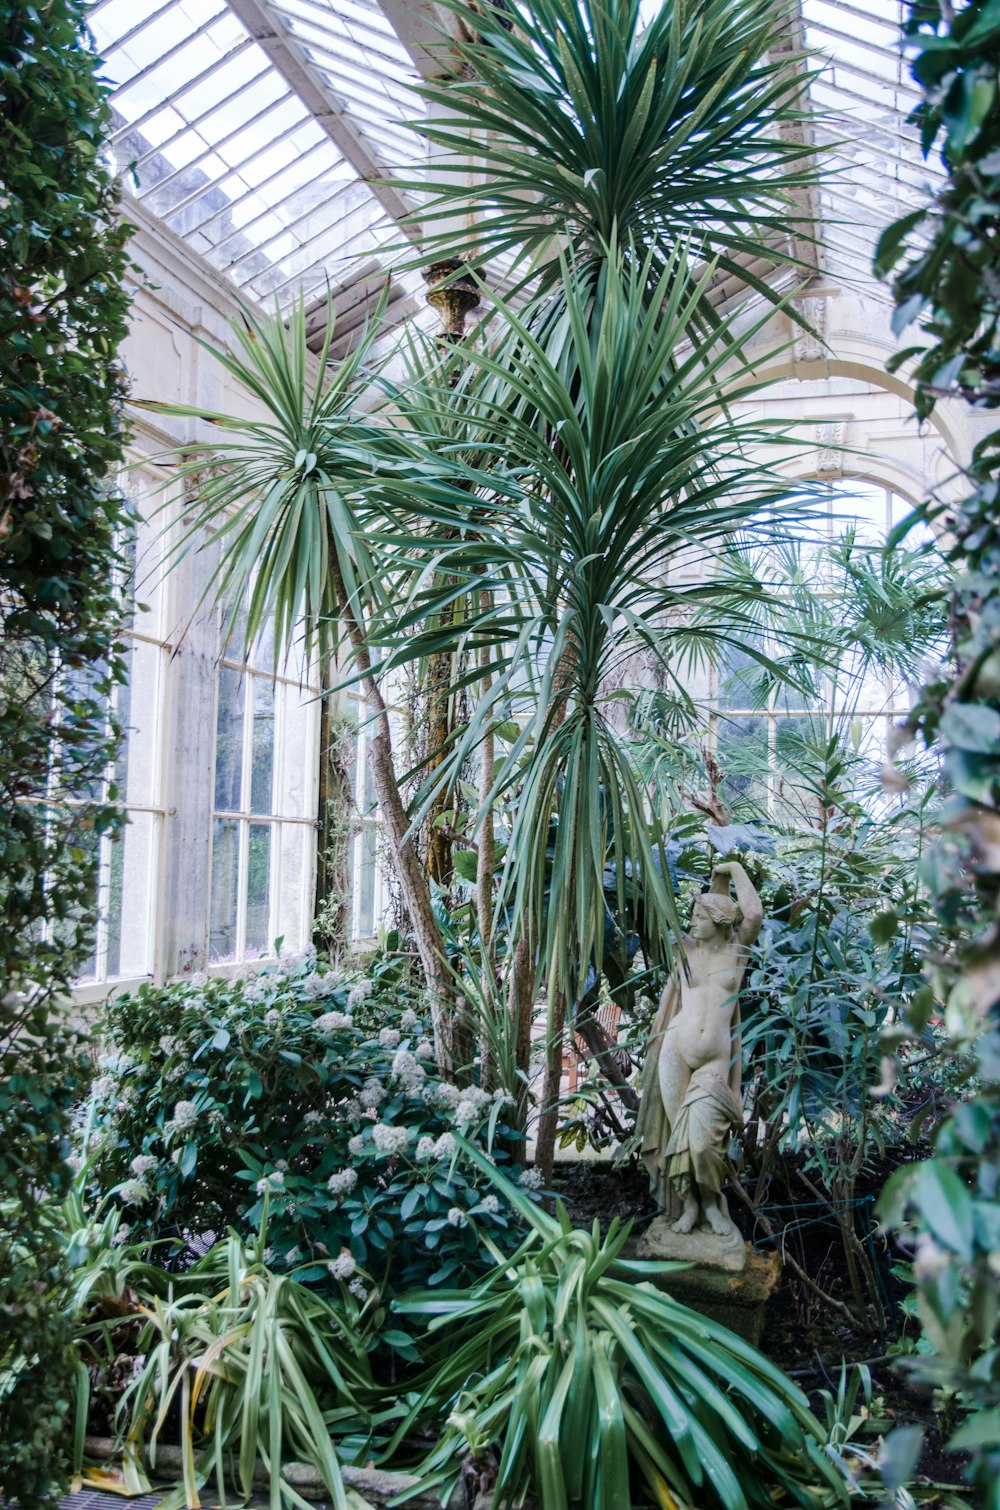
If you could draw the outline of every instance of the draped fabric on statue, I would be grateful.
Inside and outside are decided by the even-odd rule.
[[[693,1177],[697,1187],[720,1192],[724,1171],[722,1152],[726,1131],[742,1121],[740,1054],[736,1051],[727,1081],[716,1073],[694,1072],[675,1124],[671,1127],[660,1091],[659,1064],[666,1033],[681,1005],[679,981],[673,976],[665,988],[651,1031],[642,1073],[642,1093],[637,1121],[641,1157],[646,1166],[657,1205],[671,1223],[681,1214],[684,1195]],[[733,1044],[739,1045],[740,1015],[736,1006],[732,1018]]]

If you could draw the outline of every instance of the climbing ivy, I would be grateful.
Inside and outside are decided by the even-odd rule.
[[[103,154],[111,113],[85,31],[86,0],[0,0],[0,134],[3,180],[0,196],[0,940],[0,1497],[29,1510],[62,1483],[62,1436],[69,1395],[70,1344],[58,1300],[60,1257],[48,1213],[66,1183],[65,1132],[69,1110],[86,1076],[66,1011],[69,987],[88,951],[94,928],[98,840],[120,822],[114,787],[104,779],[117,741],[109,697],[124,668],[114,640],[119,614],[117,542],[127,522],[113,482],[122,455],[124,378],[115,355],[126,330],[129,301],[124,284],[129,227],[118,218],[114,177]]]
[[[982,1507],[1000,1506],[1000,890],[1000,436],[998,429],[977,444],[967,475],[969,493],[944,519],[957,573],[951,600],[954,666],[925,688],[913,724],[940,749],[954,796],[925,873],[943,935],[913,1027],[921,1029],[935,998],[945,1001],[945,1020],[954,1045],[975,1052],[979,1088],[938,1128],[933,1159],[896,1174],[882,1201],[887,1221],[911,1224],[917,1235],[915,1266],[921,1317],[936,1354],[921,1367],[928,1380],[956,1389],[967,1413],[951,1445],[971,1452],[970,1474]],[[892,273],[897,333],[917,320],[923,339],[895,355],[894,366],[915,362],[918,413],[928,416],[941,396],[957,396],[984,410],[1000,405],[1000,0],[970,0],[962,6],[916,0],[904,25],[923,99],[915,114],[925,155],[939,145],[948,183],[931,203],[889,227],[881,239],[876,266],[884,276]],[[928,515],[946,511],[931,503]]]

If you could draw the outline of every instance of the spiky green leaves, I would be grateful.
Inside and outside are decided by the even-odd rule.
[[[770,1510],[776,1500],[814,1510],[847,1503],[844,1482],[826,1452],[823,1431],[800,1391],[771,1363],[732,1333],[674,1301],[651,1282],[674,1265],[629,1262],[622,1257],[629,1232],[614,1220],[605,1234],[572,1229],[563,1209],[550,1218],[479,1156],[475,1161],[535,1230],[517,1253],[471,1290],[414,1295],[396,1304],[401,1313],[429,1318],[429,1345],[442,1332],[446,1340],[398,1437],[424,1419],[437,1425],[450,1409],[443,1435],[421,1466],[423,1485],[454,1482],[474,1429],[478,1450],[491,1443],[499,1460],[498,1502],[514,1503],[532,1491],[546,1510],[630,1510],[635,1494],[676,1509]]]
[[[815,182],[802,106],[809,73],[771,51],[790,21],[786,8],[769,0],[668,0],[649,18],[638,0],[533,0],[528,6],[485,3],[472,14],[457,0],[444,0],[478,35],[454,49],[464,67],[460,75],[424,88],[436,114],[419,125],[436,151],[427,178],[409,185],[428,196],[416,218],[424,227],[424,261],[456,256],[474,264],[488,258],[529,256],[547,286],[559,282],[559,246],[571,245],[582,260],[602,261],[616,236],[662,258],[689,239],[697,256],[762,287],[760,258],[774,269],[793,262],[790,234],[812,234],[805,212],[793,197]]]

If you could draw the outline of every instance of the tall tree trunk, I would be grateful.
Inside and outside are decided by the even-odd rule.
[[[495,738],[491,724],[480,748],[479,808],[481,823],[477,845],[476,906],[481,959],[481,999],[485,1007],[496,998],[496,965],[492,938],[493,922],[493,876],[495,861],[495,834],[492,810],[489,799],[495,776]],[[484,1035],[481,1039],[481,1083],[485,1089],[494,1090],[498,1082],[490,1038]],[[478,653],[483,674],[480,681],[480,697],[485,700],[488,696],[493,682],[488,670],[490,652],[487,646]],[[483,607],[488,608],[492,602],[492,593],[483,593]]]
[[[330,569],[340,617],[347,631],[374,732],[369,738],[368,759],[375,791],[425,977],[430,1000],[437,1065],[441,1074],[452,1079],[458,1067],[455,1049],[456,996],[438,925],[433,913],[429,886],[412,839],[408,836],[409,821],[396,780],[388,710],[373,671],[367,640],[350,601],[334,548],[331,541]]]
[[[552,1182],[563,1066],[566,1017],[566,999],[563,991],[558,991],[550,1013],[549,1033],[546,1046],[546,1064],[536,1146],[536,1167],[540,1170],[545,1186],[550,1187]]]
[[[531,1044],[531,1032],[534,1014],[536,977],[536,941],[530,920],[526,920],[525,926],[516,943],[508,980],[508,1011],[514,1035],[516,1063],[519,1079],[519,1087],[512,1120],[516,1129],[525,1132],[528,1115],[528,1090]]]
[[[561,989],[550,1007],[542,1104],[536,1143],[536,1164],[542,1171],[546,1184],[551,1181],[558,1121],[558,1105],[561,1082],[566,1013],[565,993]],[[563,649],[552,683],[553,711],[549,728],[553,733],[565,720],[575,672],[578,664],[578,646],[571,636]],[[530,1039],[537,970],[536,949],[529,952],[531,1005],[527,1012],[525,1052],[530,1057]],[[526,936],[530,937],[534,930],[526,925]],[[569,904],[572,909],[572,885]]]

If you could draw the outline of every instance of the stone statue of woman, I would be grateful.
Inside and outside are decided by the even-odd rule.
[[[715,866],[710,889],[695,900],[689,932],[683,940],[683,962],[678,976],[668,983],[652,1028],[642,1076],[643,1087],[638,1119],[642,1155],[662,1217],[661,1223],[680,1236],[704,1229],[743,1247],[721,1191],[730,1129],[741,1124],[739,994],[751,945],[758,937],[764,916],[760,899],[742,865],[732,861]]]

